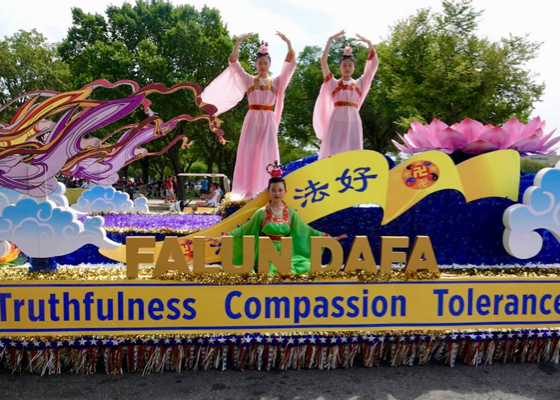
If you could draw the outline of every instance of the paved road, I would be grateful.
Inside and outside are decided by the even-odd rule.
[[[433,399],[516,400],[536,399],[541,400],[560,400],[560,381],[559,366],[552,364],[511,364],[476,367],[461,365],[452,368],[437,364],[425,366],[403,367],[355,368],[347,370],[319,371],[315,370],[262,372],[258,371],[184,371],[180,373],[168,372],[143,376],[139,374],[128,374],[121,376],[111,376],[100,374],[86,376],[66,375],[41,377],[27,374],[18,376],[0,372],[0,400],[14,399],[105,399],[109,400],[178,399],[229,399],[286,400],[290,399],[337,400],[364,400],[368,399],[391,400]]]

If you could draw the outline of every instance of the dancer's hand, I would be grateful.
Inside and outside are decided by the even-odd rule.
[[[367,44],[370,49],[373,49],[373,45],[371,41],[362,36],[358,34],[356,34],[356,35],[360,42],[361,41]]]
[[[328,38],[329,42],[333,42],[331,41],[336,40],[343,38],[341,37],[345,34],[345,30],[344,29],[339,32],[335,34]]]
[[[342,235],[334,237],[331,237],[335,240],[340,241],[349,237],[348,236],[347,234],[342,234]]]
[[[237,43],[241,43],[242,42],[248,38],[254,35],[254,33],[245,33],[247,34],[243,34],[237,38]]]
[[[291,52],[293,51],[292,45],[290,40],[283,34],[281,32],[277,31],[276,34],[277,35],[284,41],[287,43],[288,47],[288,51]]]
[[[277,30],[276,35],[277,35],[284,41],[287,43],[290,43],[290,40],[282,33],[278,31]]]

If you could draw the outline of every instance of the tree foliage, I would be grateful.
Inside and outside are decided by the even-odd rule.
[[[397,107],[397,112],[400,116],[398,121],[407,125],[412,117],[429,122],[435,117],[449,124],[461,121],[468,117],[486,123],[501,124],[513,116],[525,122],[533,108],[533,103],[539,100],[545,85],[534,83],[535,76],[526,68],[526,63],[536,57],[540,44],[529,41],[527,36],[504,38],[496,42],[475,35],[481,13],[472,7],[472,0],[443,1],[443,13],[434,13],[426,9],[407,19],[399,22],[392,28],[389,37],[378,46],[381,62],[379,76],[386,95]]]
[[[55,45],[47,43],[43,35],[34,30],[30,31],[19,31],[12,36],[0,41],[0,104],[5,104],[22,93],[47,89],[51,90],[62,91],[69,89],[71,85],[69,68],[58,56]],[[6,119],[3,114],[2,119]]]
[[[58,49],[75,77],[75,85],[79,86],[94,80],[104,78],[109,80],[130,79],[144,85],[156,82],[164,84],[168,87],[181,82],[194,82],[204,87],[227,66],[227,61],[233,44],[226,27],[222,21],[218,10],[204,7],[200,11],[189,5],[174,6],[168,2],[157,0],[145,1],[139,0],[134,4],[125,3],[121,6],[108,6],[105,16],[88,14],[77,8],[72,9],[73,25]],[[178,173],[183,172],[198,159],[207,160],[208,171],[212,170],[213,165],[227,159],[225,165],[231,165],[229,147],[234,147],[237,141],[236,132],[228,129],[225,137],[233,142],[224,148],[203,122],[182,123],[169,135],[152,143],[151,146],[162,147],[179,134],[186,135],[197,144],[185,153],[179,146],[172,147],[165,156],[154,160],[146,159],[142,163],[160,163],[154,170],[162,174]],[[154,95],[150,97],[154,104],[153,110],[165,120],[184,113],[195,115],[199,113],[191,91],[183,91],[168,95]],[[149,166],[144,165],[145,175],[149,174]],[[170,168],[165,172],[166,162]]]

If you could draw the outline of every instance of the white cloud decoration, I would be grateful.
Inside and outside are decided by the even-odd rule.
[[[46,197],[37,198],[26,195],[5,187],[0,187],[0,212],[9,205],[12,205],[23,199],[32,198],[39,202],[47,200],[47,199],[52,201],[58,206],[65,208],[69,208],[69,201],[65,195],[66,191],[66,186],[62,183],[59,182],[57,189]]]
[[[66,192],[66,187],[63,183],[59,182],[58,181],[58,186],[56,190],[52,193],[48,195],[48,200],[52,200],[56,205],[64,208],[68,208],[69,207],[69,203],[68,199],[65,194]]]
[[[134,203],[130,198],[128,194],[123,192],[118,191],[112,187],[108,187],[97,185],[83,192],[77,203],[71,206],[72,209],[82,212],[110,212],[144,211],[147,212],[149,211],[146,198],[138,198]]]
[[[149,212],[148,199],[145,197],[139,197],[134,200],[134,206],[132,210],[132,211],[139,212]]]
[[[71,209],[59,207],[50,199],[39,203],[32,198],[24,198],[15,204],[5,207],[0,214],[0,240],[6,240],[14,243],[28,256],[34,258],[47,258],[69,254],[87,244],[92,244],[105,249],[118,248],[120,244],[110,240],[106,237],[106,233],[103,227],[104,221],[100,216],[87,218],[83,223],[77,219],[77,213]]]
[[[511,205],[504,213],[503,222],[506,228],[503,235],[503,245],[509,254],[520,259],[528,259],[538,254],[542,248],[543,240],[540,234],[534,230],[542,228],[548,230],[560,243],[560,162],[553,168],[544,168],[537,173],[532,186],[525,191],[522,204]]]
[[[25,198],[29,198],[29,196],[20,193],[11,189],[0,187],[0,212],[5,208],[10,205],[15,204],[19,201]]]

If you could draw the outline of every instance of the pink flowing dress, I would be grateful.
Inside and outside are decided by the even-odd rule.
[[[203,101],[215,105],[218,109],[217,115],[229,110],[239,103],[246,92],[249,105],[249,111],[245,117],[238,146],[236,163],[233,177],[232,192],[245,198],[252,198],[266,189],[270,177],[265,168],[276,160],[280,163],[277,135],[283,107],[285,90],[293,75],[296,65],[295,55],[293,51],[288,54],[280,74],[273,78],[260,79],[247,73],[237,60],[231,61],[229,67],[205,88],[201,96]]]
[[[359,111],[371,86],[372,81],[378,66],[378,59],[375,51],[370,51],[362,76],[356,80],[346,81],[334,78],[332,73],[327,76],[322,84],[319,96],[315,105],[313,117],[313,126],[317,137],[322,141],[319,154],[319,159],[325,158],[338,153],[354,150],[363,150],[363,129]]]

